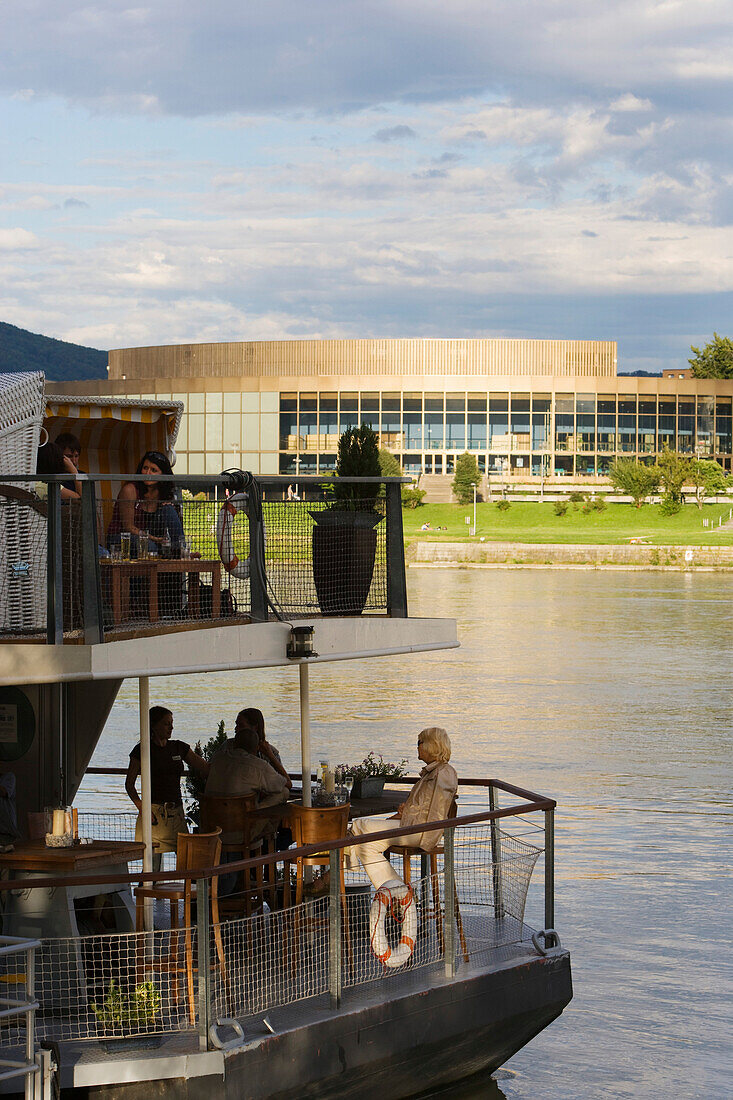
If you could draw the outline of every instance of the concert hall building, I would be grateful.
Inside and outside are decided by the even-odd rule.
[[[176,472],[202,474],[236,466],[261,473],[314,474],[334,468],[338,436],[345,428],[367,422],[379,433],[380,441],[426,489],[452,474],[457,456],[467,450],[475,454],[482,473],[517,482],[603,479],[611,462],[620,455],[650,462],[665,444],[683,453],[717,459],[726,470],[731,471],[733,382],[692,378],[686,369],[652,377],[618,376],[616,342],[488,339],[398,339],[294,340],[180,345],[122,349],[109,352],[108,381],[48,384],[49,392],[181,399],[186,409],[178,439]]]

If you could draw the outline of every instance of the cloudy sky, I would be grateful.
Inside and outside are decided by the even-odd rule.
[[[733,5],[727,0],[208,0],[2,0],[0,7],[0,319],[42,333],[102,348],[188,341],[345,336],[485,336],[618,339],[621,371],[685,364],[690,344],[733,331]]]

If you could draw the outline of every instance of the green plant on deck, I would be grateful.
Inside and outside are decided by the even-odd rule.
[[[343,432],[339,439],[334,479],[323,486],[329,509],[347,511],[361,511],[374,509],[380,486],[367,484],[347,484],[338,479],[361,477],[380,478],[382,474],[379,457],[378,436],[368,424],[362,424],[359,428],[353,427]]]
[[[100,1004],[92,1003],[91,1007],[98,1022],[107,1030],[134,1030],[149,1029],[160,1015],[161,1003],[161,995],[156,985],[151,980],[136,985],[131,992],[123,992],[114,979],[110,981],[104,1001]]]
[[[360,763],[352,765],[342,764],[337,766],[355,779],[362,779],[372,777],[380,777],[399,778],[405,775],[408,762],[407,758],[403,759],[397,764],[385,761],[382,755],[372,751]]]
[[[194,751],[201,756],[208,762],[225,746],[228,739],[225,728],[225,723],[222,719],[219,723],[216,735],[210,738],[203,747],[200,741],[196,743]],[[196,804],[196,809],[204,792],[206,780],[196,772],[190,771],[186,777],[186,786],[188,795]]]

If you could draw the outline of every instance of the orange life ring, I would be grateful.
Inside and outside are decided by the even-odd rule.
[[[409,961],[414,950],[417,927],[417,913],[412,887],[396,881],[392,884],[385,884],[377,891],[370,909],[370,945],[375,956],[388,968],[399,968]],[[388,912],[401,921],[401,934],[399,942],[395,948],[391,948],[388,942],[386,932],[386,919]],[[399,909],[399,919],[395,914]]]

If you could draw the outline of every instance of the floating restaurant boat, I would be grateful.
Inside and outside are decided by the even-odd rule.
[[[59,1094],[110,1100],[155,1096],[175,1098],[407,1097],[501,1065],[560,1014],[572,997],[570,960],[554,929],[554,801],[496,779],[460,779],[457,816],[422,827],[443,832],[436,852],[416,852],[420,872],[399,849],[401,828],[392,829],[395,873],[410,881],[415,933],[407,936],[395,905],[378,931],[390,949],[374,951],[376,905],[362,872],[341,872],[344,834],[279,851],[251,850],[225,870],[240,875],[244,896],[217,897],[222,866],[211,861],[153,873],[150,827],[136,842],[134,815],[79,813],[77,844],[65,808],[73,803],[123,679],[138,679],[143,808],[150,808],[148,703],[150,677],[272,667],[290,667],[300,686],[302,808],[311,814],[310,667],[336,661],[447,650],[458,644],[453,620],[414,618],[408,614],[399,479],[385,479],[380,517],[366,538],[338,529],[329,552],[340,559],[351,552],[365,584],[344,587],[344,570],[332,570],[339,587],[324,598],[312,566],[314,515],[328,508],[313,489],[311,501],[287,499],[287,478],[229,474],[184,478],[188,489],[215,487],[219,502],[189,496],[179,503],[187,544],[166,557],[150,557],[143,543],[100,558],[99,531],[109,523],[117,490],[144,450],[172,451],[180,410],[174,403],[45,403],[41,375],[0,377],[0,770],[16,775],[21,832],[43,820],[38,839],[23,839],[1,856],[4,931],[0,943],[0,1091],[45,1100]],[[30,494],[43,419],[53,429],[80,429],[90,473],[81,476],[81,501],[61,504],[60,478],[48,477],[48,494]],[[544,914],[538,931],[523,920],[529,880],[540,856],[544,867]],[[331,868],[327,892],[292,896],[290,879],[307,880],[309,858]],[[375,808],[392,809],[404,796],[398,781]],[[396,968],[384,962],[400,938],[407,945]],[[229,492],[237,503],[218,523],[220,503]],[[141,882],[159,891],[154,905],[137,891]],[[226,523],[227,562],[218,553]]]

